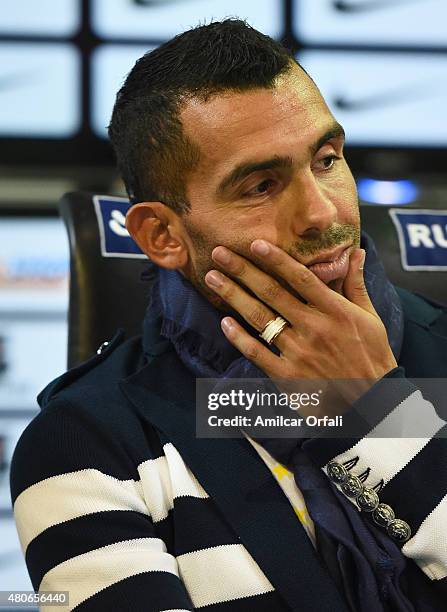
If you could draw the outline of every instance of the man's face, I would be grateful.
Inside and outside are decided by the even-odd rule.
[[[200,147],[201,157],[198,167],[187,177],[187,194],[192,211],[182,217],[190,253],[188,264],[183,272],[196,288],[218,307],[223,306],[219,299],[205,284],[204,275],[216,265],[211,258],[212,249],[221,244],[253,261],[249,246],[253,240],[263,238],[280,247],[296,260],[305,265],[319,255],[334,250],[341,245],[360,246],[360,225],[357,194],[354,180],[342,153],[344,139],[342,132],[313,82],[301,69],[296,67],[287,75],[281,78],[273,90],[260,89],[242,93],[230,92],[214,96],[208,101],[190,100],[183,108],[181,115],[184,131]],[[326,282],[332,289],[341,293],[344,277]]]

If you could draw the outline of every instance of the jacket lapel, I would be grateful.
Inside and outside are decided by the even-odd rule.
[[[346,611],[346,607],[326,569],[322,566],[308,537],[296,516],[289,502],[269,470],[246,439],[211,439],[197,438],[195,430],[195,379],[178,358],[174,351],[170,350],[156,357],[145,367],[120,383],[121,390],[145,418],[171,440],[201,484],[217,505],[244,545],[278,592],[292,609],[311,612]]]

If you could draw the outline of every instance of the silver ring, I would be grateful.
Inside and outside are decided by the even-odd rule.
[[[284,319],[280,315],[268,322],[262,331],[259,336],[270,345],[289,323]]]

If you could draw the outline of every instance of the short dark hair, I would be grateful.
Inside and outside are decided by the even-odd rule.
[[[273,88],[276,77],[289,71],[292,66],[298,64],[291,53],[278,42],[254,29],[244,21],[237,19],[226,19],[196,27],[177,36],[140,58],[131,70],[117,96],[109,128],[109,134],[128,195],[132,203],[144,201],[161,201],[180,214],[191,209],[186,194],[186,176],[197,164],[200,158],[200,149],[183,132],[179,113],[183,102],[192,97],[205,100],[223,91],[245,91],[258,88]]]

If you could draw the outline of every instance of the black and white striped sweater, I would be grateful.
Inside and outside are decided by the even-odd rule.
[[[195,438],[195,381],[171,349],[144,366],[139,337],[125,342],[118,333],[104,352],[51,383],[39,397],[42,409],[21,436],[12,459],[11,493],[17,527],[30,576],[35,590],[68,590],[70,599],[66,610],[173,611],[201,609],[219,611],[348,610],[318,558],[310,537],[297,518],[291,493],[281,487],[267,458],[245,439],[208,440]],[[381,403],[380,382],[370,399],[377,408],[376,428],[389,418],[403,423],[417,413],[423,413],[430,424],[419,438],[382,439],[369,430],[360,441],[332,440],[324,446],[313,440],[307,451],[324,471],[329,461],[345,462],[357,458],[351,472],[359,474],[368,469],[371,484],[384,480],[380,498],[412,527],[412,535],[402,548],[419,575],[414,592],[415,610],[438,610],[447,579],[447,455],[446,426],[429,401],[404,377],[447,377],[447,313],[406,292],[400,291],[406,317],[404,343],[400,364],[394,375],[402,377],[401,394],[392,405]]]

